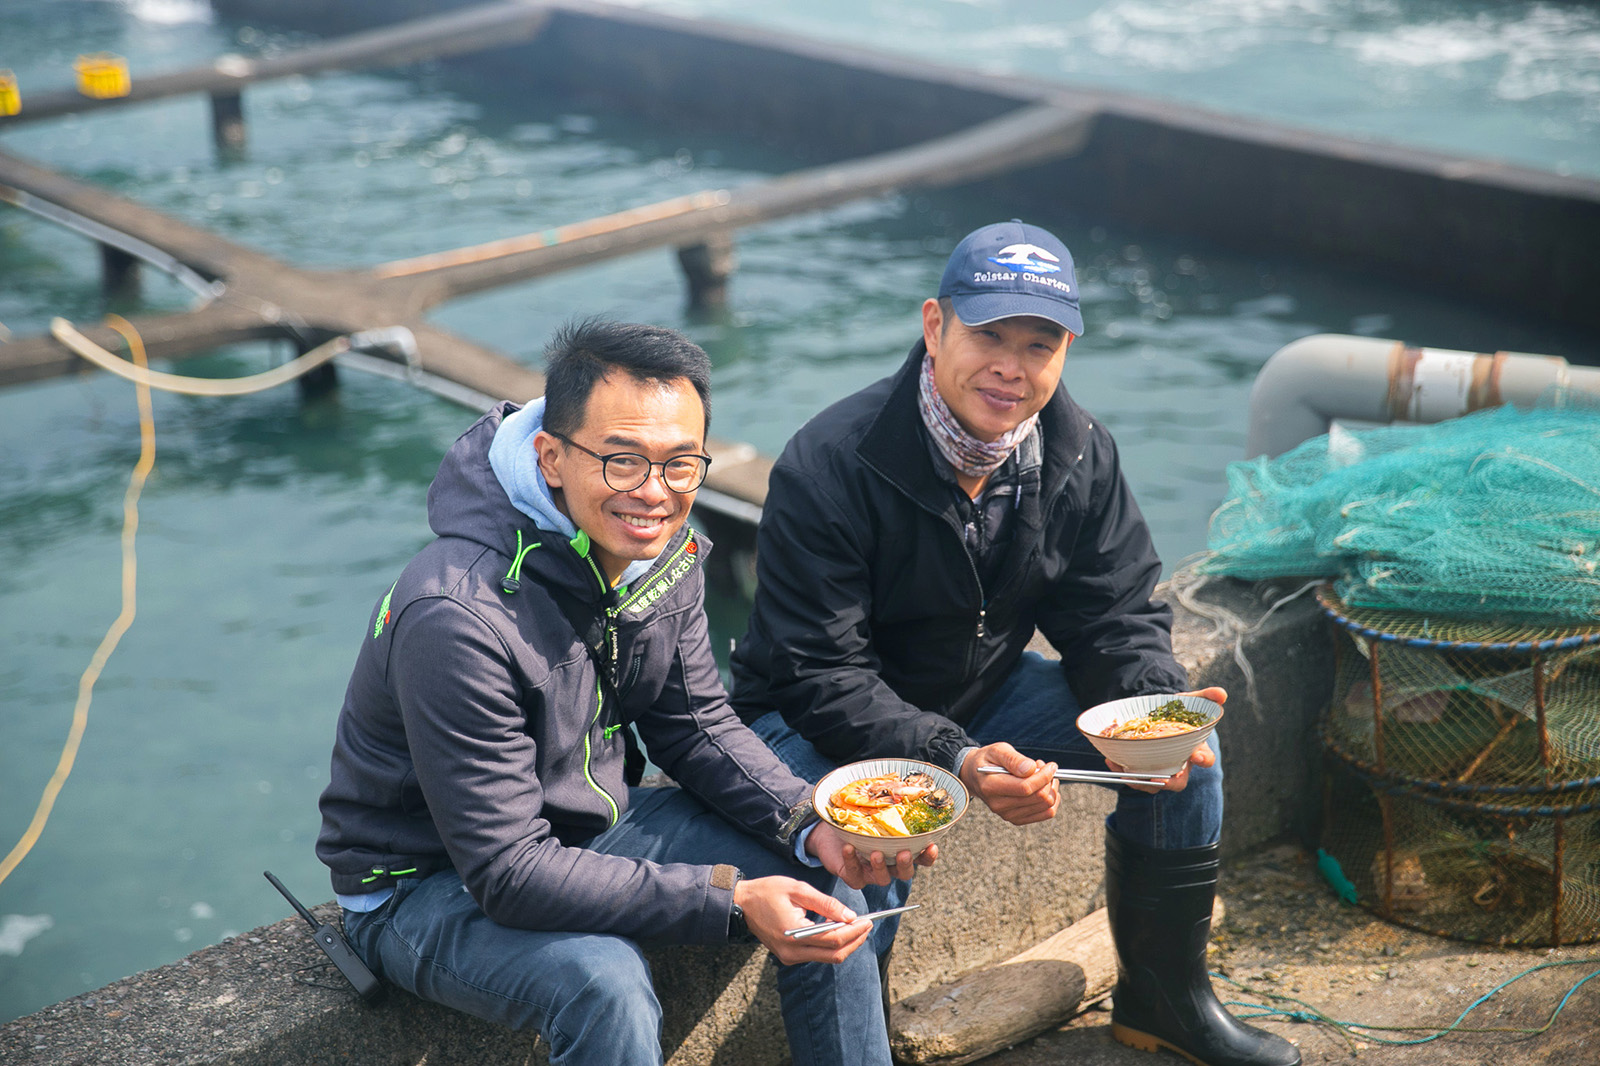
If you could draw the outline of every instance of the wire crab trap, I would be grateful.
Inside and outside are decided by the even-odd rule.
[[[1448,937],[1504,944],[1552,945],[1600,940],[1600,626],[1541,629],[1439,619],[1407,612],[1350,607],[1326,586],[1317,598],[1333,621],[1336,656],[1335,685],[1322,733],[1326,765],[1323,848],[1337,860],[1363,905],[1388,920]]]

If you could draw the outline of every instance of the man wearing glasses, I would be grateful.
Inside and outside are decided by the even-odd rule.
[[[865,920],[805,939],[785,935],[820,918],[847,921],[866,910],[859,888],[891,880],[882,860],[862,859],[810,811],[807,788],[731,713],[708,642],[701,562],[710,545],[685,522],[705,473],[710,363],[683,335],[656,327],[589,321],[562,329],[547,350],[547,395],[523,407],[501,403],[451,447],[428,494],[428,515],[437,538],[413,558],[371,615],[339,718],[317,852],[330,870],[352,947],[378,975],[424,998],[545,1037],[554,1063],[661,1063],[660,1007],[639,942],[710,943],[755,938],[779,958],[779,998],[796,1064],[890,1063],[877,971]],[[637,788],[644,758],[631,745],[635,730],[651,759],[682,788]]]

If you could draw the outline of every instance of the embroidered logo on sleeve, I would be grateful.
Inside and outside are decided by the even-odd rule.
[[[397,585],[397,581],[386,594],[379,606],[373,632],[373,639],[377,639],[391,619],[391,613],[390,606],[394,590]]]

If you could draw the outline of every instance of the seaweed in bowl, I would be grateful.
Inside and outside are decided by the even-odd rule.
[[[1165,694],[1129,697],[1089,708],[1078,717],[1078,728],[1109,762],[1131,772],[1170,775],[1178,774],[1195,750],[1211,736],[1224,714],[1222,705],[1197,694]]]
[[[1147,714],[1111,724],[1102,729],[1100,736],[1113,739],[1124,738],[1149,738],[1178,735],[1204,726],[1211,721],[1211,715],[1201,710],[1191,709],[1179,698],[1175,697],[1153,709]]]

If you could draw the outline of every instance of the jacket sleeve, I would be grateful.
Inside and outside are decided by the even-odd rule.
[[[675,625],[677,637],[665,683],[647,711],[634,723],[653,762],[685,789],[735,825],[740,826],[783,856],[792,853],[777,837],[792,807],[809,795],[810,786],[795,774],[739,719],[730,706],[711,647],[707,620],[703,607],[703,573],[695,571],[700,586],[690,605],[671,619],[657,618],[653,626]]]
[[[758,534],[756,601],[751,624],[763,627],[767,695],[788,723],[823,755],[838,762],[881,757],[917,757],[952,770],[960,750],[975,744],[960,727],[943,715],[922,710],[902,700],[882,678],[872,632],[873,578],[870,522],[832,495],[839,479],[817,476],[781,460],[773,469]]]
[[[1037,626],[1059,653],[1073,693],[1083,708],[1129,696],[1186,690],[1187,673],[1177,664],[1171,649],[1171,608],[1152,596],[1162,568],[1144,519],[1120,469],[1115,443],[1103,427],[1096,426],[1087,458],[1092,464],[1086,472],[1092,480],[1086,512],[1079,523],[1063,523],[1073,542],[1055,553],[1054,572],[1045,574],[1052,588],[1039,602]]]
[[[399,705],[421,792],[455,869],[486,915],[501,924],[519,928],[602,932],[688,943],[725,941],[732,891],[711,885],[713,866],[661,864],[564,846],[541,813],[543,793],[537,771],[536,746],[524,723],[529,714],[574,713],[569,709],[542,706],[536,677],[525,687],[511,667],[510,656],[493,629],[459,603],[439,598],[414,602],[396,622],[389,663],[391,689]]]

